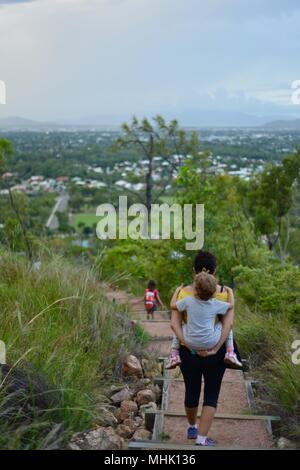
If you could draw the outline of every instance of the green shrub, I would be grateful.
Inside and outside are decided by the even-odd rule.
[[[296,267],[287,265],[280,269],[269,266],[265,267],[266,276],[262,278],[260,269],[238,268],[239,273],[237,277],[237,292],[238,298],[234,331],[243,356],[250,358],[251,372],[260,381],[259,398],[262,412],[270,412],[281,416],[280,430],[290,437],[300,438],[300,366],[292,363],[292,342],[299,337],[299,330],[295,329],[299,318],[299,304],[297,304],[299,275]]]

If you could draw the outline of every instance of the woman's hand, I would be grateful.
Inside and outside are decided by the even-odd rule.
[[[217,350],[214,348],[210,350],[200,350],[196,353],[201,357],[206,357],[214,355],[217,353]]]
[[[225,285],[224,289],[227,294],[227,301],[230,305],[230,308],[234,308],[234,296],[233,291],[230,287],[226,286]]]
[[[183,287],[183,284],[181,284],[181,285],[177,287],[174,293],[175,296],[175,293],[177,297],[179,293],[182,289]]]
[[[233,292],[233,291],[230,287],[226,286],[224,286],[224,290],[227,292]]]

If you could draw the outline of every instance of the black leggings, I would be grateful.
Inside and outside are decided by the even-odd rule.
[[[181,360],[182,362],[180,367],[184,378],[185,386],[185,407],[192,408],[199,406],[199,401],[201,389],[202,375],[204,378],[204,399],[203,406],[217,407],[217,405],[223,377],[226,367],[224,363],[225,346],[221,347],[217,354],[203,358],[197,355],[193,355],[186,347],[181,346],[179,351]]]

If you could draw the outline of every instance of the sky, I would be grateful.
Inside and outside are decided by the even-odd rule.
[[[292,104],[292,82],[300,79],[299,53],[300,45],[300,0],[57,0],[0,0],[0,79],[6,83],[7,105],[0,105],[0,116],[19,116],[44,121],[116,124],[134,114],[150,116],[160,113],[169,118],[177,117],[183,125],[252,123],[275,119],[300,117],[300,105]]]

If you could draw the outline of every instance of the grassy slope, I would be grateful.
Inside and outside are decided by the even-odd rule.
[[[261,412],[281,415],[281,422],[275,424],[279,433],[295,439],[299,442],[300,436],[300,366],[292,363],[292,344],[295,339],[299,338],[299,334],[296,329],[292,327],[287,317],[283,315],[263,315],[259,310],[249,309],[241,299],[237,304],[237,312],[234,331],[243,356],[249,358],[251,369],[251,374],[254,378],[259,379],[259,387],[257,391],[257,401]]]
[[[40,270],[29,270],[25,259],[3,253],[0,262],[1,340],[5,341],[7,348],[7,362],[11,365],[24,356],[18,366],[26,370],[29,364],[45,377],[51,388],[59,391],[59,409],[49,413],[46,418],[40,417],[29,426],[17,426],[13,421],[5,423],[0,419],[0,448],[39,448],[45,446],[45,437],[32,431],[44,425],[50,433],[58,422],[63,424],[65,438],[72,432],[84,429],[98,422],[102,387],[120,376],[120,365],[122,357],[127,351],[138,353],[139,346],[130,329],[127,315],[106,299],[102,288],[93,272],[67,264],[64,259],[55,259],[43,263]],[[5,409],[4,393],[0,394],[0,417]],[[48,424],[43,423],[43,418]]]

